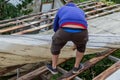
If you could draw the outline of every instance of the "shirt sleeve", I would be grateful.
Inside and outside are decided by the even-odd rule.
[[[59,28],[59,18],[58,13],[57,13],[54,20],[53,27],[55,33]]]

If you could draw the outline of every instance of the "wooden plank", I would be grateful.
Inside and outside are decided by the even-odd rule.
[[[46,60],[51,57],[50,50],[49,51],[51,42],[52,34],[50,35],[1,35],[0,38],[0,45],[4,45],[1,47],[0,48],[0,52],[15,54],[17,55],[28,56],[40,57],[42,56],[41,60],[44,59],[42,60],[46,59]],[[120,35],[115,35],[95,34],[94,35],[90,34],[89,35],[89,40],[87,46],[87,47],[89,53],[93,52],[97,50],[99,51],[102,47],[106,47],[107,49],[107,47],[116,48],[120,48]],[[69,56],[73,57],[76,55],[72,53],[76,52],[72,50],[73,44],[72,42],[68,42],[62,50],[62,54],[61,57],[64,58],[71,57]],[[42,55],[44,54],[41,53],[46,52],[46,54]],[[94,49],[93,51],[89,51],[93,49]],[[70,52],[69,53],[69,54],[66,53]],[[47,49],[47,52],[46,51]]]
[[[97,2],[92,2],[90,3],[85,4],[81,5],[78,5],[78,7],[86,7],[91,6],[97,4]]]
[[[54,17],[50,17],[52,18],[42,19],[38,21],[34,21],[30,23],[26,23],[16,26],[10,27],[5,29],[1,29],[0,32],[0,34],[8,32],[19,29],[29,26],[37,24],[45,21],[52,20],[53,18]]]
[[[101,8],[90,11],[85,13],[87,15],[88,15],[101,11],[112,9],[116,8],[120,6],[120,4],[116,4],[118,5],[114,5]]]
[[[8,67],[1,69],[0,70],[0,76],[1,76],[9,72],[21,67],[25,65],[23,64],[24,65],[19,65]]]
[[[96,1],[89,0],[87,1],[85,1],[77,4],[77,6],[80,5],[91,3]]]
[[[97,8],[107,6],[106,4],[96,4],[98,5],[94,5],[89,7],[83,8],[84,11],[92,10]]]
[[[38,19],[44,16],[51,15],[53,15],[57,12],[55,11],[51,12],[45,13],[44,14],[38,15],[28,18],[27,18],[20,20],[13,21],[6,23],[0,25],[0,28],[3,28],[3,31],[5,26],[6,26],[18,24],[23,22],[34,20],[36,17]],[[22,25],[24,25],[23,23]],[[14,25],[13,27],[15,27]],[[9,28],[11,28],[10,26]],[[29,23],[30,23],[31,22],[29,22]],[[19,24],[19,26],[20,26],[20,25]]]
[[[27,33],[31,32],[45,28],[49,26],[52,26],[52,23],[48,24],[36,27],[25,30],[15,33],[11,34],[14,35],[18,35]]]
[[[109,10],[95,15],[87,17],[87,20],[93,19],[98,17],[102,16],[116,12],[120,11],[120,8],[116,8],[116,9]]]
[[[120,61],[117,62],[106,70],[94,78],[93,80],[104,80],[109,76],[119,69],[120,69]]]
[[[46,13],[46,12],[38,12],[40,13],[35,13],[31,14],[18,17],[10,19],[4,20],[2,20],[1,19],[0,24],[7,23],[13,21],[19,20],[31,17],[38,15],[40,15]],[[58,10],[56,9],[52,9],[49,11],[48,12],[52,12]]]
[[[46,71],[47,71],[47,70],[46,66],[43,66],[39,68],[21,77],[16,80],[30,80],[41,74]],[[71,58],[66,58],[68,59],[63,59],[59,60],[58,65],[70,59]]]
[[[98,62],[105,58],[106,57],[111,54],[118,49],[109,49],[109,50],[103,53],[102,54],[102,55],[95,57],[89,60],[84,63],[84,68],[78,71],[80,72],[76,74],[71,73],[73,72],[71,71],[57,79],[60,80],[71,80],[78,75],[84,71],[88,69],[94,65]],[[97,79],[96,78],[96,80],[97,80]]]
[[[69,72],[65,70],[58,66],[57,68],[59,72],[62,72],[60,73],[65,74]],[[76,80],[83,80],[77,76],[73,79]]]

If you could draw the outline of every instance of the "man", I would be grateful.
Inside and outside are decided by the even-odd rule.
[[[73,2],[73,0],[67,0],[67,4],[58,10],[58,11],[55,18],[54,23],[54,31],[55,33],[52,38],[52,44],[51,48],[52,58],[52,65],[48,64],[47,67],[50,72],[54,74],[57,74],[58,72],[56,68],[58,59],[60,52],[63,47],[68,41],[72,41],[76,46],[77,51],[76,52],[76,60],[74,66],[74,68],[72,70],[73,73],[77,73],[79,69],[82,69],[83,67],[84,66],[80,64],[81,60],[82,59],[86,48],[86,44],[88,40],[87,21],[86,22],[84,11],[77,7]]]

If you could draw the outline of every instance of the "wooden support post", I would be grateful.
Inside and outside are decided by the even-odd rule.
[[[119,69],[120,69],[120,61],[119,61],[113,65],[103,72],[94,78],[93,80],[104,80],[113,73]]]
[[[47,70],[46,66],[43,66],[39,68],[21,77],[16,80],[30,80],[41,74],[46,71],[47,71]],[[58,65],[66,61],[67,60],[71,59],[69,58],[67,59],[63,59],[59,60]]]
[[[113,52],[117,50],[118,49],[110,49],[103,54],[99,56],[93,58],[89,60],[84,63],[84,69],[80,70],[79,73],[75,74],[71,73],[73,72],[71,71],[57,79],[60,80],[71,80],[72,79],[84,71],[88,69],[94,65],[101,60],[113,53]]]
[[[54,9],[55,1],[56,0],[53,0],[52,5],[52,9]]]
[[[39,13],[40,12],[42,11],[43,4],[41,1]]]

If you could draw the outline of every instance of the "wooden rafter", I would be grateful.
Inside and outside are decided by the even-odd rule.
[[[106,70],[94,78],[93,80],[104,80],[109,76],[119,69],[120,69],[120,61],[117,62]]]

